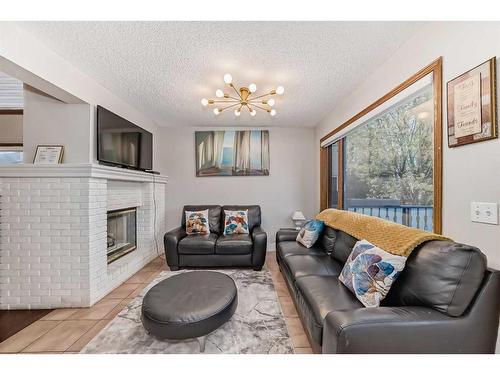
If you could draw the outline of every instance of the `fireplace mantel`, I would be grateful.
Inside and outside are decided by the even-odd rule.
[[[69,177],[80,178],[101,178],[111,180],[131,181],[140,182],[152,182],[166,184],[168,179],[165,175],[155,175],[150,173],[128,169],[101,165],[97,164],[68,164],[46,165],[22,164],[16,165],[8,165],[0,167],[0,178],[17,177],[21,178],[26,177],[26,178],[41,177],[47,178],[54,177],[65,178]]]

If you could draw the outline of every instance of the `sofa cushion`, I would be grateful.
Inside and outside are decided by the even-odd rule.
[[[224,226],[223,235],[244,234],[249,234],[248,215],[248,210],[240,210],[234,211],[224,210],[224,219],[223,224]]]
[[[342,269],[342,264],[330,258],[327,254],[322,255],[291,255],[284,258],[284,263],[293,279],[296,280],[301,277],[310,275],[325,276],[339,276]]]
[[[381,301],[385,298],[394,282],[398,277],[403,269],[407,258],[389,253],[365,240],[360,240],[356,244],[353,250],[345,264],[341,273],[338,279],[367,307],[379,307]]]
[[[309,333],[311,337],[317,345],[322,346],[322,339],[323,321],[327,314],[332,311],[357,309],[363,306],[349,290],[334,276],[304,276],[296,280],[297,300],[297,306]]]
[[[347,260],[352,251],[352,250],[358,239],[342,231],[336,231],[336,236],[334,245],[334,249],[331,255],[334,259],[344,264]]]
[[[185,230],[186,226],[186,218],[185,211],[203,211],[207,209],[209,210],[209,228],[211,233],[215,233],[220,234],[222,225],[221,224],[221,206],[217,205],[186,205],[183,209],[182,216],[181,225]]]
[[[216,244],[215,250],[216,254],[250,254],[252,251],[253,243],[250,234],[234,234],[222,236],[217,239]]]
[[[334,247],[337,234],[335,233],[338,232],[334,229],[325,225],[323,231],[320,236],[318,241],[317,244],[318,245],[324,249],[327,254],[332,254],[334,250]]]
[[[222,217],[221,222],[224,222],[224,211],[243,211],[248,210],[248,221],[249,231],[251,232],[254,227],[261,225],[261,210],[259,205],[224,205],[222,208]]]
[[[458,316],[462,315],[475,295],[484,277],[486,266],[486,256],[474,247],[448,241],[430,241],[415,249],[406,261],[406,267],[392,287],[385,301],[386,306],[398,305],[431,307],[450,316]]]
[[[307,248],[311,248],[315,244],[323,230],[324,226],[324,222],[317,220],[310,220],[302,227],[297,236],[296,241],[303,245]]]
[[[215,254],[215,245],[218,237],[215,233],[211,233],[206,235],[192,235],[185,237],[179,241],[178,248],[179,254]]]
[[[293,255],[325,255],[326,253],[320,247],[314,246],[308,249],[299,243],[295,241],[286,241],[282,242],[278,242],[276,245],[276,250],[282,259],[288,256]]]
[[[201,211],[185,211],[186,221],[186,232],[188,235],[197,234],[208,234],[210,233],[208,221],[209,209]]]

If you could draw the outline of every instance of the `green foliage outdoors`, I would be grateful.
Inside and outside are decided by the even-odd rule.
[[[403,103],[399,103],[389,110],[359,127],[346,137],[346,182],[348,198],[399,199],[401,204],[418,205],[432,205],[433,201],[433,124],[432,113],[425,118],[420,118],[415,108],[432,99],[432,91],[430,87]]]

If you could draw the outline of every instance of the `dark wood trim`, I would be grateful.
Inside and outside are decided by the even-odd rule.
[[[326,205],[325,209],[331,207],[332,202],[331,201],[331,192],[329,188],[329,186],[332,180],[332,157],[333,151],[331,147],[326,147],[327,153],[327,157],[326,155],[327,160],[326,162],[327,168],[326,166],[327,174],[326,172],[327,177],[325,184],[327,188],[326,191]]]
[[[424,77],[436,69],[441,69],[442,63],[442,57],[440,57],[427,66],[425,67],[396,87],[388,93],[380,98],[339,126],[334,129],[330,132],[321,138],[320,142],[322,142],[340,131],[348,126],[352,123],[365,115],[413,84],[417,81]]]
[[[0,115],[22,115],[23,113],[23,109],[0,109]]]
[[[337,133],[385,102],[427,75],[433,72],[433,79],[434,101],[435,108],[434,117],[434,159],[433,172],[434,194],[434,203],[433,228],[435,233],[442,234],[442,127],[442,57],[440,57],[419,71],[389,92],[377,100],[342,124],[331,131],[320,139],[320,143]],[[339,208],[343,208],[344,189],[343,174],[344,143],[342,138],[338,142],[339,158],[339,176],[338,180],[339,204]],[[322,177],[320,188],[320,206],[322,209],[327,208],[324,201],[324,196],[328,197],[328,181],[324,182],[323,180],[325,172],[323,170],[324,166],[320,161],[320,174]],[[320,145],[321,149],[325,148]]]
[[[433,63],[433,78],[434,100],[435,109],[434,114],[434,154],[433,177],[434,188],[433,217],[433,229],[435,233],[440,234],[442,233],[442,150],[443,134],[442,127],[443,123],[442,118],[442,58],[440,58]]]
[[[328,188],[329,182],[328,184],[329,168],[328,155],[329,153],[327,148],[320,148],[320,210],[322,211],[328,207]]]
[[[337,189],[338,193],[338,209],[343,209],[344,205],[344,172],[343,174],[344,168],[344,139],[340,139],[337,143],[338,143],[338,175],[337,179],[338,183]]]
[[[332,151],[331,147],[320,147],[320,209],[321,211],[332,206],[332,202],[330,200],[330,183],[332,180],[331,170],[332,172]],[[337,185],[338,198],[337,209],[343,209],[343,189],[344,191],[343,173],[339,173],[337,177]],[[343,154],[344,140],[342,139],[336,142],[338,146],[338,170],[339,172],[343,171],[343,160],[344,152]]]
[[[0,147],[22,147],[23,145],[23,143],[0,143]]]

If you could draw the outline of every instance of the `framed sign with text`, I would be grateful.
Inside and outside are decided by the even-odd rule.
[[[64,146],[58,145],[38,145],[36,151],[33,163],[36,164],[59,164],[62,162],[64,151]]]
[[[457,77],[447,83],[447,109],[448,147],[454,147],[487,140],[497,138],[496,93],[496,57],[493,58]]]

